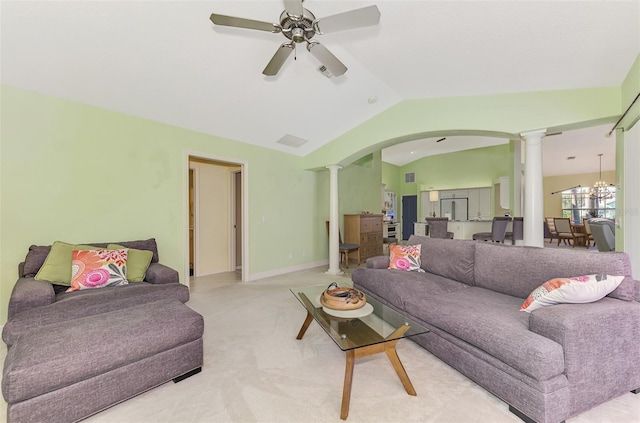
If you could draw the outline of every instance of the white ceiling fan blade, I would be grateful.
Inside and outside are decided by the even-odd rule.
[[[327,68],[332,75],[337,76],[343,75],[347,71],[347,67],[339,60],[323,45],[316,42],[312,42],[307,45],[307,50]]]
[[[216,14],[211,14],[210,19],[215,25],[234,27],[272,32],[277,33],[281,31],[281,28],[277,25],[272,23],[236,17]]]
[[[366,7],[345,12],[333,15],[319,19],[317,25],[320,30],[320,33],[327,33],[340,31],[375,25],[379,23],[381,14],[376,5]]]
[[[300,17],[303,16],[303,9],[302,0],[284,0],[285,8],[287,12],[290,16],[296,16]]]
[[[275,76],[279,71],[295,47],[293,43],[283,43],[279,48],[274,55],[263,71],[263,74],[267,76]]]

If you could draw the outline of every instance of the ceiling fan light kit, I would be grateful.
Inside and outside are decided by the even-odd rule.
[[[341,76],[347,71],[347,67],[323,45],[312,39],[315,35],[377,25],[380,19],[380,12],[377,6],[370,6],[341,13],[318,19],[308,10],[302,7],[303,0],[284,0],[285,10],[281,13],[278,24],[211,13],[210,20],[216,25],[264,31],[275,33],[282,33],[289,41],[282,44],[264,69],[263,74],[267,76],[276,76],[298,43],[306,43],[306,48],[332,76]]]

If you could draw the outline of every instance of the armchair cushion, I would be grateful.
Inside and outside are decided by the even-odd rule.
[[[74,250],[72,256],[72,276],[71,285],[68,291],[74,291],[86,289],[100,288],[110,286],[119,286],[129,284],[126,278],[127,256],[128,249],[120,249],[118,250]]]
[[[72,254],[73,250],[88,250],[96,247],[88,245],[77,245],[56,241],[52,246],[42,266],[35,276],[35,280],[43,280],[69,286],[72,278]]]
[[[153,257],[153,253],[152,251],[129,248],[128,251],[127,260],[126,279],[130,282],[140,282],[145,279],[145,275]],[[122,245],[116,244],[108,244],[108,249],[118,249],[127,248]]]

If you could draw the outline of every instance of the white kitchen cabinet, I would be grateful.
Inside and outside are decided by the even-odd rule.
[[[487,219],[492,219],[493,215],[491,209],[491,205],[492,203],[491,198],[491,194],[492,190],[489,186],[485,188],[478,189],[479,195],[479,204],[478,208],[480,213],[480,218],[484,220]]]

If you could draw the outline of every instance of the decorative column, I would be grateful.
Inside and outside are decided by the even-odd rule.
[[[539,247],[544,247],[544,239],[543,224],[544,220],[543,197],[542,186],[543,188],[542,161],[542,139],[546,133],[546,129],[526,132],[520,134],[525,144],[525,171],[523,223],[524,245]]]
[[[328,274],[335,275],[342,274],[339,264],[340,263],[339,250],[339,220],[338,197],[338,172],[342,167],[338,165],[330,165],[326,167],[330,170],[330,181],[329,222],[329,268],[326,273]]]

